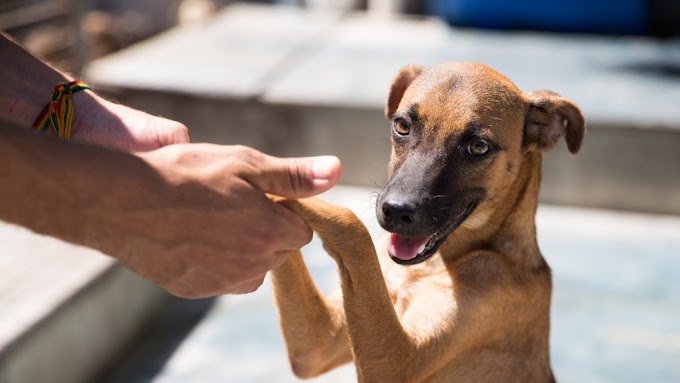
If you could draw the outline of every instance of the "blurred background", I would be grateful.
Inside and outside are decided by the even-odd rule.
[[[355,210],[376,237],[381,234],[374,217],[372,195],[384,181],[389,154],[389,125],[382,112],[390,82],[401,66],[412,63],[426,66],[447,61],[476,61],[491,65],[525,91],[551,89],[574,101],[583,110],[589,129],[580,154],[569,155],[564,144],[545,155],[538,221],[539,244],[555,275],[551,359],[559,382],[680,382],[680,92],[680,0],[336,0],[231,1],[227,0],[3,0],[0,4],[0,27],[38,56],[90,83],[98,93],[145,111],[181,121],[189,127],[194,141],[249,145],[276,156],[337,155],[343,162],[341,185],[322,197]],[[0,223],[0,382],[298,382],[289,369],[268,282],[255,294],[190,301],[173,298],[98,253]],[[334,266],[315,239],[304,252],[313,276],[324,292],[337,284]],[[319,382],[355,382],[353,366],[347,366],[312,381]]]

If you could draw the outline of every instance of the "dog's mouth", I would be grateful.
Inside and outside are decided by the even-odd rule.
[[[415,238],[405,237],[391,232],[388,239],[388,253],[393,261],[399,264],[406,265],[412,265],[420,263],[428,259],[437,252],[439,248],[453,231],[459,227],[468,217],[480,202],[476,201],[471,203],[463,210],[459,214],[455,216],[433,234],[425,237]]]

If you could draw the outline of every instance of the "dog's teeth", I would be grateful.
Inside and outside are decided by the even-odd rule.
[[[424,244],[420,246],[417,251],[417,254],[421,254],[425,249],[426,245]]]

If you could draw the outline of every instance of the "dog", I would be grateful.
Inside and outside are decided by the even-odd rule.
[[[402,68],[392,83],[384,113],[391,123],[392,150],[386,183],[377,196],[376,213],[379,224],[389,233],[375,247],[366,228],[352,212],[316,199],[276,201],[300,215],[319,236],[328,254],[337,262],[341,289],[328,296],[321,295],[314,285],[299,251],[272,273],[275,299],[292,370],[301,379],[315,376],[354,360],[358,382],[554,382],[549,353],[551,270],[538,249],[535,232],[535,215],[541,175],[541,152],[551,149],[564,136],[570,153],[579,151],[585,132],[585,121],[577,105],[551,91],[521,92],[510,80],[481,63],[447,63],[428,68],[411,65]]]

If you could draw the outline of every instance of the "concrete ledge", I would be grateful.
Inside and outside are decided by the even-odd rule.
[[[342,184],[377,188],[385,180],[390,151],[389,126],[380,108],[345,105],[301,105],[259,102],[255,100],[230,100],[144,90],[109,91],[115,99],[145,111],[182,121],[191,127],[192,139],[197,142],[210,142],[222,144],[245,144],[277,156],[298,156],[328,154],[336,154],[343,162]],[[570,154],[563,143],[551,152],[544,154],[542,187],[539,201],[547,203],[680,215],[680,179],[677,175],[680,162],[680,129],[610,125],[593,122],[589,126],[582,150],[576,155]]]
[[[680,55],[680,41],[659,41],[648,39],[486,32],[451,28],[436,19],[408,18],[377,19],[364,14],[327,15],[291,8],[240,5],[228,8],[206,25],[174,30],[130,49],[93,62],[86,73],[100,91],[135,107],[186,123],[196,141],[249,145],[276,155],[295,156],[326,153],[338,154],[344,164],[343,183],[370,187],[383,182],[389,155],[388,123],[382,116],[382,108],[391,80],[401,66],[414,62],[425,66],[446,61],[479,61],[493,66],[524,90],[551,89],[575,101],[584,110],[589,129],[582,152],[573,158],[562,148],[545,156],[542,202],[680,214],[680,178],[678,172],[680,137],[680,110],[674,101],[680,99],[680,77],[672,70]]]
[[[111,259],[91,250],[64,243],[54,239],[36,235],[18,227],[0,222],[0,237],[3,249],[1,258],[3,278],[0,284],[0,302],[4,312],[0,320],[0,381],[5,383],[62,382],[87,382],[118,353],[142,327],[149,316],[170,299],[166,293],[116,264]]]
[[[680,149],[680,130],[670,129],[641,128],[591,124],[582,149],[577,155],[571,155],[566,149],[566,145],[561,145],[553,151],[544,155],[542,188],[540,201],[549,203],[666,214],[680,215]]]

